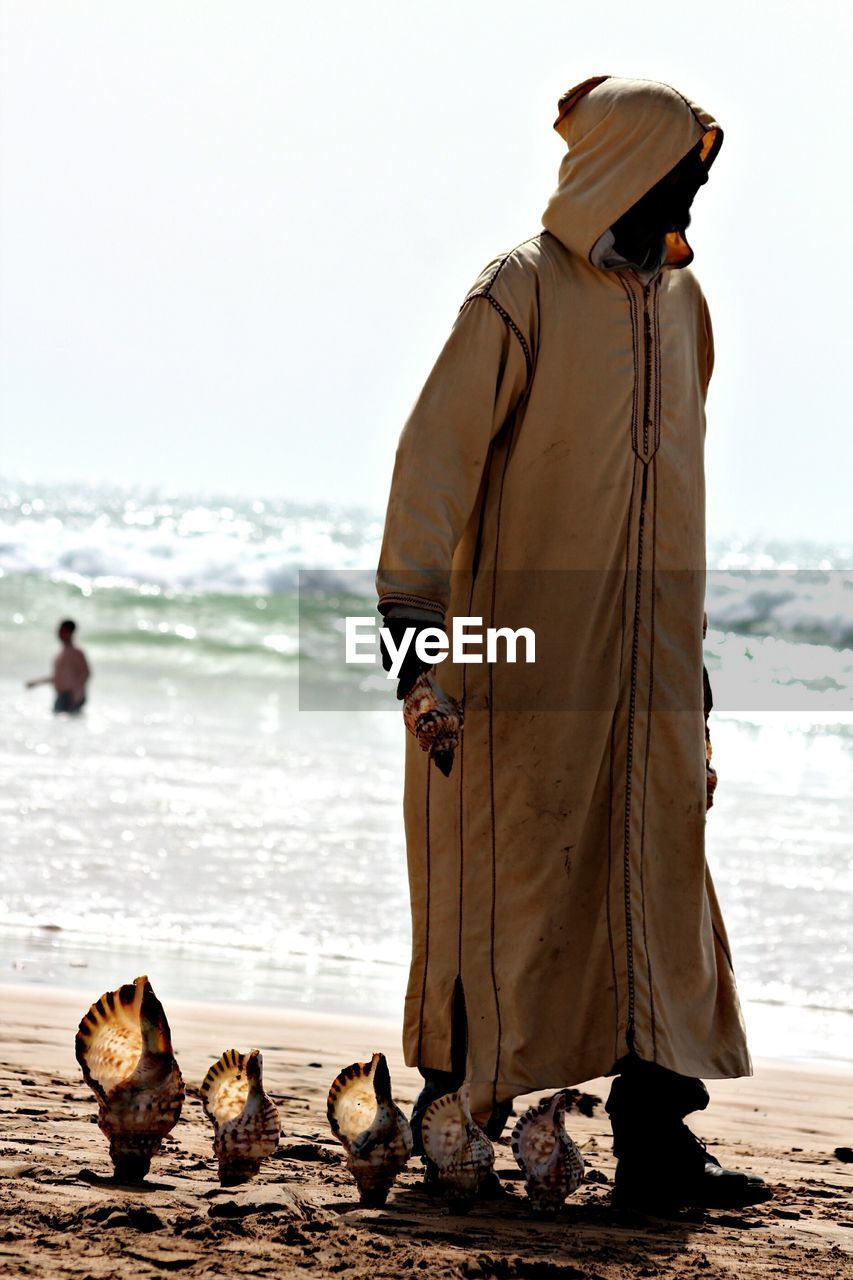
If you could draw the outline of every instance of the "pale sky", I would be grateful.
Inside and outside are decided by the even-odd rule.
[[[708,532],[851,539],[851,340],[853,173],[850,157],[853,8],[846,0],[741,0],[700,7],[615,0],[605,5],[467,0],[291,3],[286,0],[0,0],[0,472],[40,480],[89,479],[362,504],[383,513],[398,434],[473,278],[492,257],[537,231],[565,146],[551,127],[560,93],[593,74],[655,78],[673,84],[716,116],[727,134],[709,183],[697,197],[690,237],[715,327],[717,364],[707,411]]]

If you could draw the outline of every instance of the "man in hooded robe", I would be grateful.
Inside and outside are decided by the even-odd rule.
[[[760,1179],[723,1169],[683,1122],[709,1101],[703,1080],[752,1074],[726,931],[704,854],[708,782],[702,650],[705,576],[704,403],[713,364],[712,330],[686,237],[690,206],[722,144],[722,129],[711,116],[666,84],[604,76],[588,80],[562,97],[555,127],[568,146],[540,233],[490,262],[475,280],[399,440],[376,581],[386,631],[398,643],[403,632],[474,617],[485,627],[529,627],[537,638],[534,664],[443,661],[436,671],[441,687],[464,703],[465,722],[455,769],[446,778],[407,736],[404,807],[414,943],[404,1019],[405,1057],[427,1080],[413,1116],[414,1132],[430,1099],[468,1080],[474,1114],[498,1133],[516,1095],[615,1074],[608,1103],[618,1160],[614,1200],[634,1206],[747,1204],[770,1194]],[[399,698],[425,666],[411,646],[400,674]]]

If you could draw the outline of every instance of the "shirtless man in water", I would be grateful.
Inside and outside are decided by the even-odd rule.
[[[82,649],[76,647],[73,640],[76,624],[71,620],[65,620],[59,625],[58,634],[62,647],[54,662],[53,675],[28,681],[26,687],[31,688],[44,684],[52,684],[57,692],[54,704],[54,712],[78,712],[86,701],[86,685],[91,673],[85,654]]]

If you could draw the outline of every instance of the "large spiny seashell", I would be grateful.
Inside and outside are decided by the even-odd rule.
[[[425,1154],[437,1167],[439,1184],[459,1207],[469,1206],[494,1170],[494,1149],[487,1135],[474,1120],[470,1110],[468,1085],[463,1085],[459,1091],[441,1096],[431,1103],[424,1114],[422,1124],[422,1138]]]
[[[404,723],[417,739],[419,744],[446,777],[450,774],[463,725],[463,710],[460,702],[443,691],[435,678],[428,672],[423,672],[417,678],[404,699]]]
[[[347,1165],[357,1184],[362,1204],[374,1207],[384,1204],[393,1183],[412,1153],[412,1136],[409,1122],[393,1101],[387,1061],[382,1053],[373,1053],[370,1063],[356,1063],[343,1070],[335,1079],[328,1094],[327,1114],[332,1131],[345,1147],[347,1154]]]
[[[248,1055],[229,1048],[209,1069],[201,1085],[200,1094],[204,1111],[214,1128],[214,1152],[218,1160],[220,1183],[227,1186],[247,1181],[256,1175],[263,1160],[274,1152],[279,1142],[280,1124],[277,1108],[263,1090],[262,1057],[259,1050],[253,1049]]]
[[[561,1208],[567,1196],[577,1189],[583,1177],[584,1164],[580,1151],[564,1129],[564,1118],[568,1100],[565,1091],[560,1091],[551,1097],[543,1099],[524,1113],[515,1125],[511,1139],[513,1153],[524,1174],[527,1193],[534,1211],[543,1214],[554,1214]]]
[[[179,1118],[184,1097],[184,1082],[172,1051],[171,1036],[165,1013],[145,976],[101,996],[83,1017],[76,1035],[75,1051],[86,1081],[95,1092],[99,1106],[98,1124],[110,1142],[110,1153],[118,1181],[140,1182],[149,1170],[152,1156],[159,1150],[163,1137],[170,1132]]]

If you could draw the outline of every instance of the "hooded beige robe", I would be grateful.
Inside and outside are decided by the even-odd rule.
[[[589,257],[601,234],[700,141],[706,165],[714,159],[723,135],[713,118],[664,84],[607,77],[589,81],[562,99],[556,126],[569,147],[539,234],[489,264],[474,283],[399,440],[377,577],[379,603],[482,618],[484,626],[530,627],[536,632],[536,663],[438,664],[437,678],[466,705],[462,745],[449,779],[441,775],[407,736],[404,809],[412,908],[413,950],[403,1026],[408,1064],[450,1070],[453,992],[464,994],[469,1079],[475,1111],[529,1090],[570,1085],[607,1072],[627,1050],[688,1076],[733,1077],[752,1074],[726,933],[705,859],[706,795],[702,671],[703,602],[705,581],[704,402],[714,357],[705,298],[688,266],[694,254],[681,233],[670,233],[663,267],[646,285],[633,270],[603,271]]]

